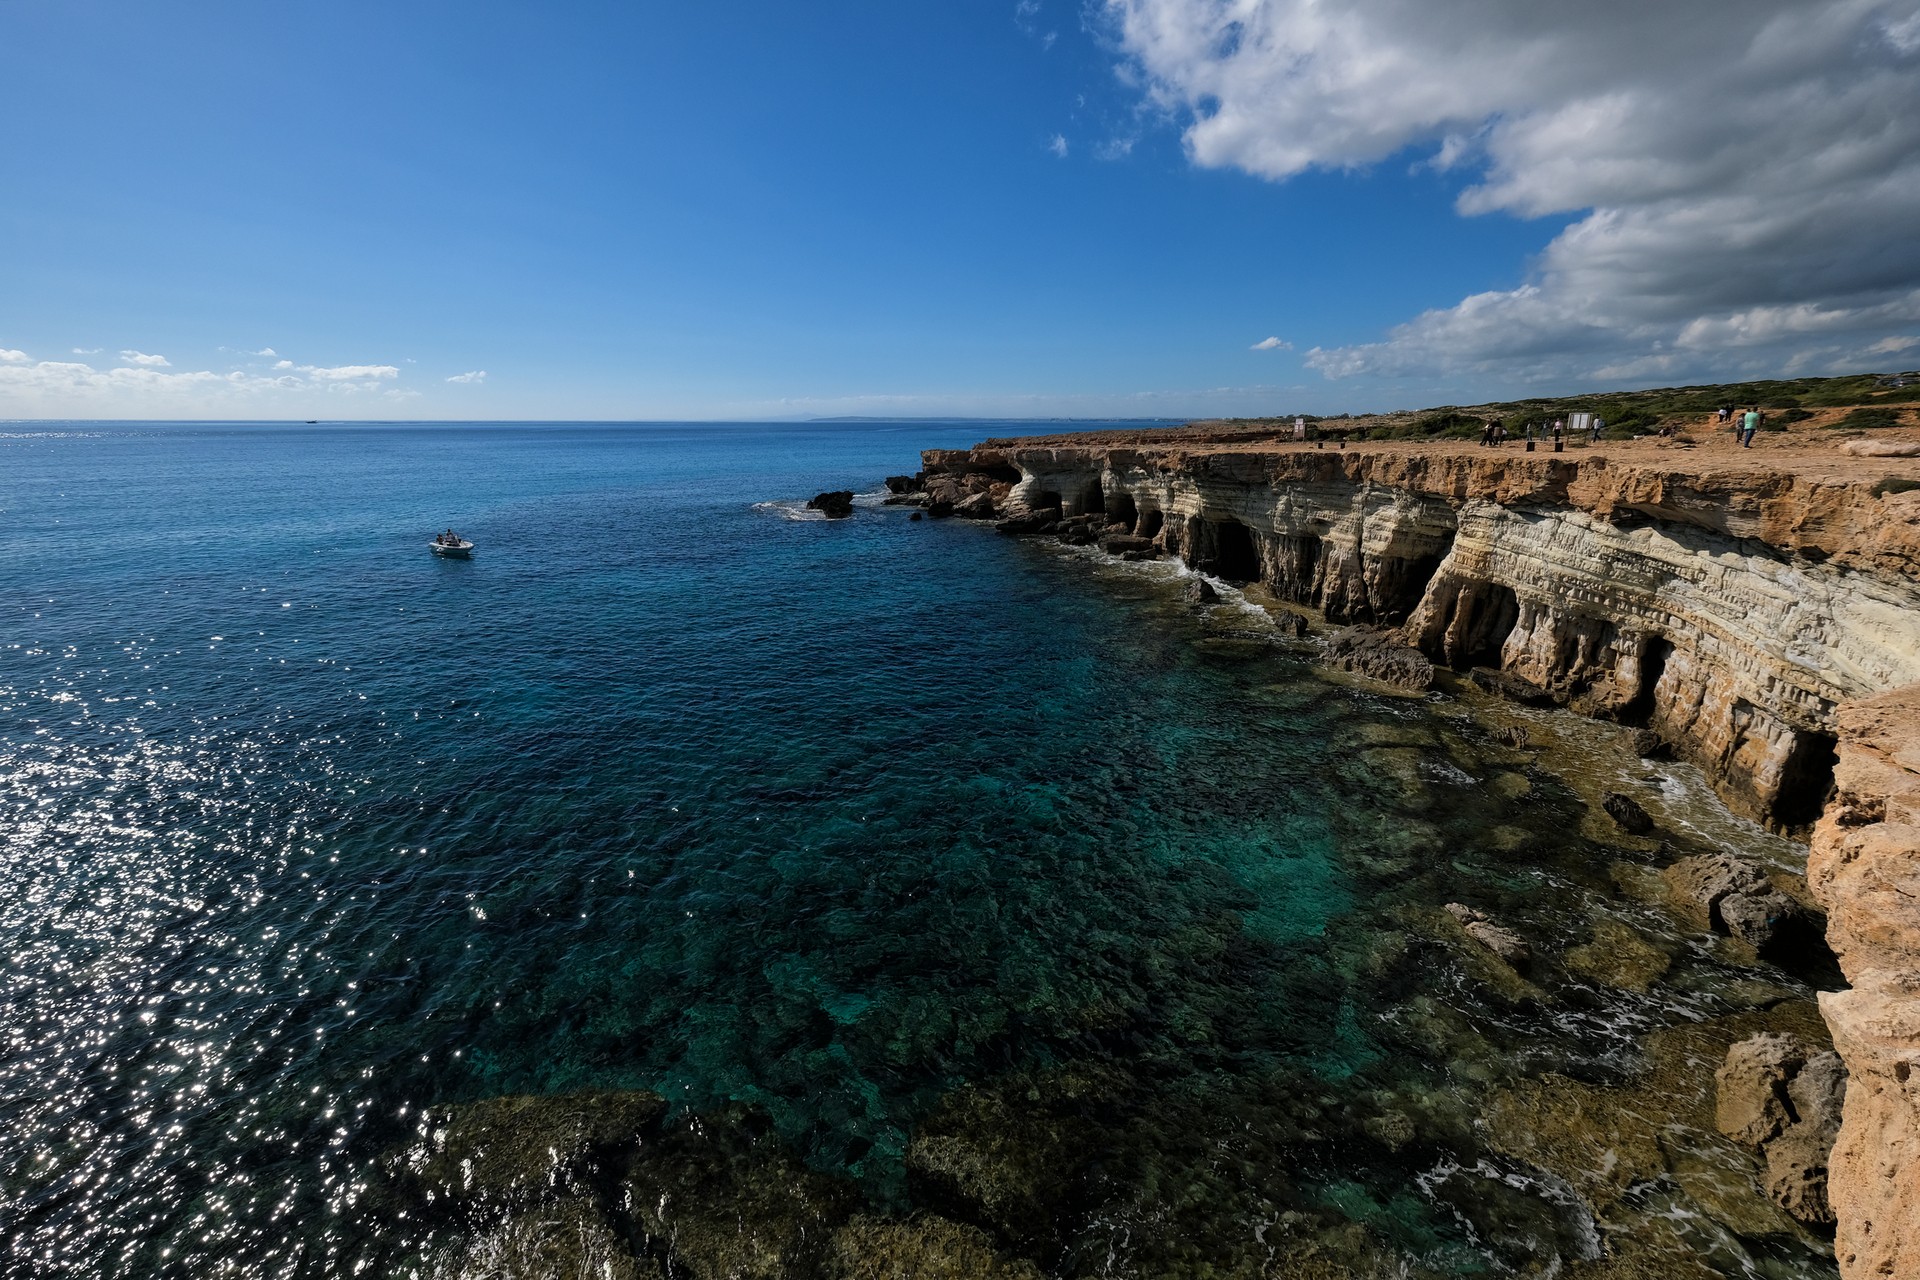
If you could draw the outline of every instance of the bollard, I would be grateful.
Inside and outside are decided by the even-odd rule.
[[[1560,453],[1564,451],[1564,441],[1556,439],[1554,443],[1554,453]]]
[[[1535,443],[1532,439],[1525,442],[1525,451],[1530,452],[1535,451]]]

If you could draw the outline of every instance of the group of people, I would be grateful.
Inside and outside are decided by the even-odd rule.
[[[1523,428],[1523,437],[1529,444],[1537,439],[1551,439],[1558,445],[1566,439],[1568,434],[1565,419],[1555,419],[1550,425],[1527,422]],[[1509,434],[1504,424],[1497,421],[1484,422],[1481,442],[1482,446],[1497,447],[1505,443]],[[1591,443],[1601,442],[1605,424],[1604,419],[1594,416],[1589,419],[1586,429]]]
[[[459,546],[463,540],[449,527],[443,534],[436,535],[435,542],[439,545],[453,547]]]

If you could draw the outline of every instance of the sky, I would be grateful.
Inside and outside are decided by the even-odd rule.
[[[1920,367],[1920,0],[987,0],[465,3],[0,0],[0,418],[747,419],[834,416],[1171,417],[1372,410],[1621,387]]]

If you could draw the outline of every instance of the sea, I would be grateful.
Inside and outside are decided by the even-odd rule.
[[[1633,786],[1666,826],[1791,867],[1797,850],[1728,814],[1694,771],[1635,759],[1613,727],[1446,694],[1409,698],[1327,670],[1240,591],[1194,606],[1180,565],[1133,563],[883,504],[883,476],[915,470],[919,452],[1062,423],[547,424],[60,423],[0,425],[0,1275],[419,1275],[434,1230],[383,1208],[382,1175],[435,1111],[502,1096],[652,1089],[681,1117],[752,1113],[799,1163],[850,1186],[872,1214],[911,1213],[915,1135],[962,1100],[1019,1136],[1022,1106],[1071,1094],[1090,1174],[1073,1184],[1037,1264],[1054,1275],[1254,1275],[1290,1250],[1366,1259],[1384,1276],[1555,1275],[1628,1249],[1666,1249],[1717,1276],[1831,1276],[1831,1251],[1745,1193],[1757,1166],[1713,1132],[1697,1098],[1645,1101],[1663,1048],[1810,1007],[1810,987],[1686,931],[1643,890],[1662,855],[1596,819],[1595,786]],[[1656,1150],[1626,1179],[1607,1140],[1512,1119],[1577,1111],[1637,1097]],[[1439,907],[1455,900],[1486,909],[1548,957],[1522,978],[1474,954]],[[859,493],[852,518],[826,521],[803,500],[828,488]],[[436,558],[428,539],[451,527],[477,544],[470,561]],[[1532,724],[1535,751],[1501,745],[1500,717]]]

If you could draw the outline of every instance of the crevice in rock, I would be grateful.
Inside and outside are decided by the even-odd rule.
[[[1623,723],[1638,727],[1647,725],[1651,720],[1656,704],[1656,691],[1674,649],[1673,644],[1663,636],[1650,636],[1643,641],[1638,662],[1638,677],[1633,695],[1622,708],[1620,718]]]
[[[1791,828],[1808,826],[1819,818],[1834,790],[1834,772],[1837,761],[1837,738],[1834,734],[1812,731],[1796,731],[1782,769],[1780,783],[1773,807],[1773,818],[1780,826]]]
[[[1135,533],[1139,516],[1136,504],[1132,496],[1123,492],[1117,492],[1106,499],[1106,513],[1110,518],[1109,523],[1120,523],[1125,525],[1127,534]]]

